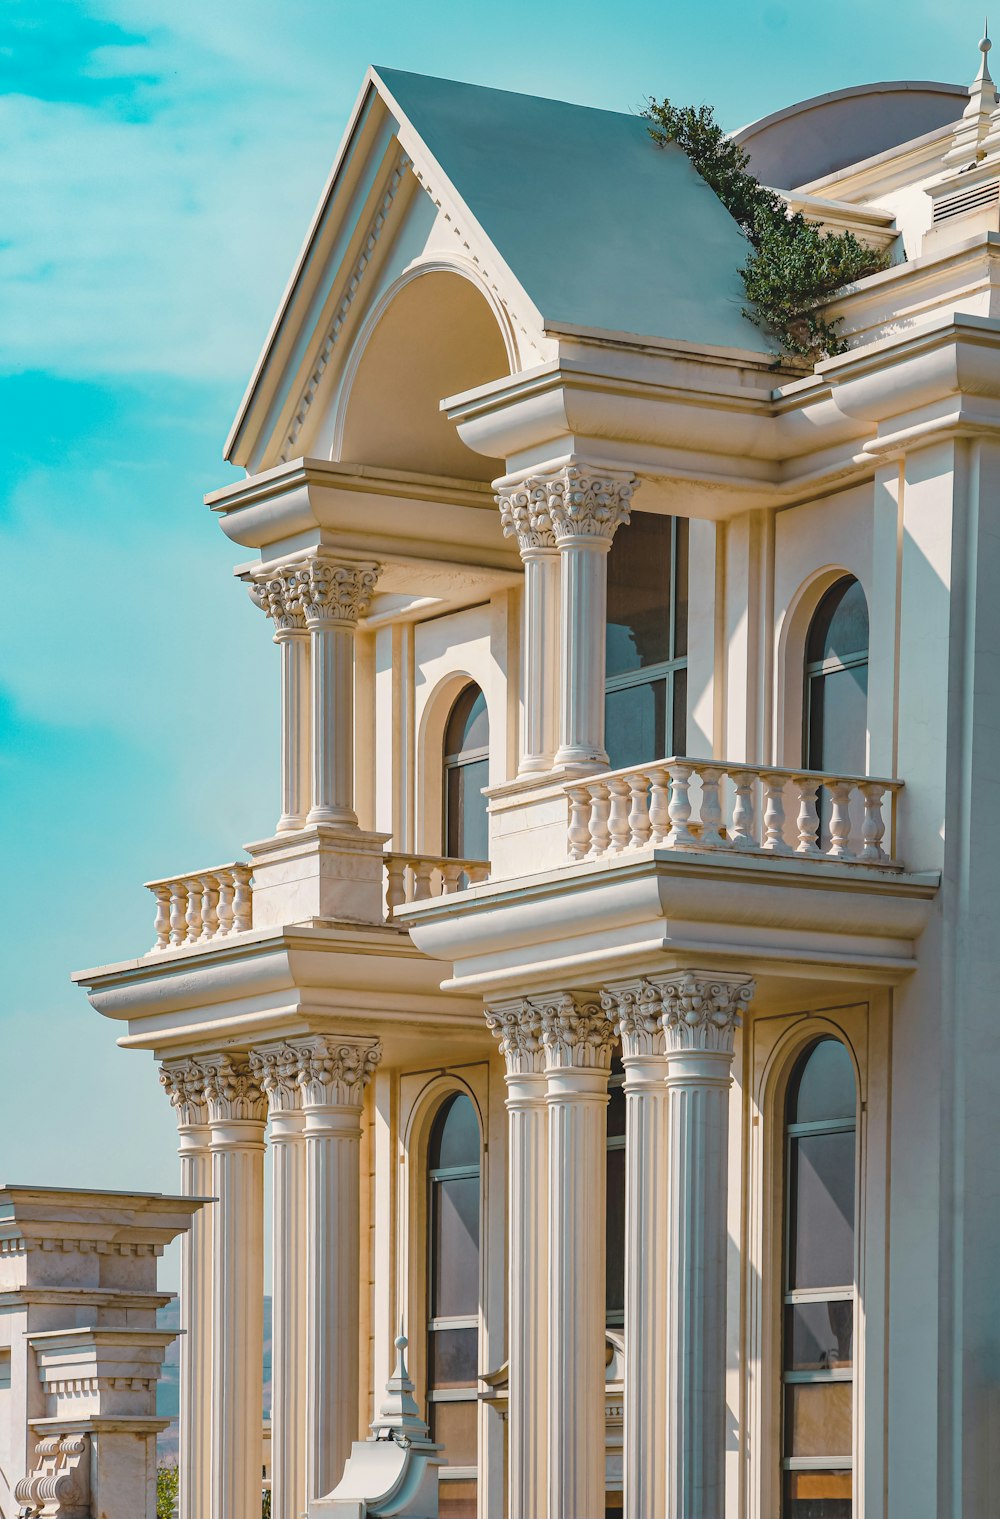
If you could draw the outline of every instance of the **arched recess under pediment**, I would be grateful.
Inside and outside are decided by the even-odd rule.
[[[346,367],[333,430],[332,457],[336,461],[435,475],[488,481],[505,472],[504,461],[475,453],[462,442],[455,427],[439,407],[443,399],[508,375],[518,368],[516,344],[504,310],[471,271],[450,263],[436,262],[410,269],[387,289],[364,321]]]

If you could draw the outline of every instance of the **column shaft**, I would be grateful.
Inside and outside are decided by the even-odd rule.
[[[360,1112],[359,1108],[307,1110],[305,1134],[307,1181],[307,1486],[310,1499],[326,1496],[338,1484],[358,1430],[360,1199]]]
[[[553,547],[521,548],[525,571],[524,604],[524,642],[522,660],[522,687],[524,707],[524,726],[521,767],[523,774],[551,770],[559,740],[559,554]]]
[[[308,816],[308,821],[351,825],[357,822],[353,806],[353,654],[354,628],[352,624],[324,623],[311,628],[313,761],[312,804]]]
[[[547,1174],[547,1118],[544,1075],[508,1076],[509,1266],[508,1270],[509,1320],[508,1494],[510,1519],[545,1519],[547,1487],[547,1330],[549,1313],[546,1292],[548,1229]]]
[[[296,1519],[306,1508],[306,1358],[307,1336],[305,1260],[306,1169],[303,1118],[300,1112],[275,1112],[272,1107],[271,1136],[273,1168],[272,1370],[271,1455],[272,1502],[274,1515],[288,1514]]]
[[[282,734],[281,757],[281,814],[277,826],[278,831],[296,830],[304,825],[311,801],[311,707],[308,633],[303,629],[278,632],[275,639],[281,649],[281,712]]]
[[[604,704],[607,555],[611,539],[574,536],[560,542],[562,595],[561,600],[561,654],[562,688],[560,744],[555,764],[597,769],[608,765],[608,756],[604,744]]]

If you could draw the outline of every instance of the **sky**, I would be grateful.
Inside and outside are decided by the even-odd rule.
[[[716,0],[716,4],[517,0],[496,4],[297,0],[6,0],[0,7],[0,560],[0,813],[4,862],[0,877],[0,1064],[3,1110],[0,1180],[173,1191],[178,1183],[175,1124],[149,1055],[116,1048],[120,1027],[101,1018],[68,979],[71,971],[138,955],[152,942],[152,901],[142,881],[233,860],[245,841],[270,834],[277,810],[277,657],[264,622],[230,572],[241,552],[225,539],[201,498],[233,477],[221,448],[370,62],[623,110],[639,110],[648,95],[711,105],[731,129],[798,99],[875,79],[971,80],[979,64],[980,14],[970,6],[843,0],[835,7]]]

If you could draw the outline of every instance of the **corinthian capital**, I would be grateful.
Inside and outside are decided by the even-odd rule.
[[[328,1036],[313,1036],[291,1044],[297,1055],[296,1076],[304,1107],[343,1106],[361,1106],[365,1086],[381,1060],[382,1048],[380,1040],[350,1041]]]
[[[159,1078],[172,1106],[176,1111],[178,1125],[203,1125],[208,1123],[208,1107],[205,1091],[205,1069],[201,1063],[192,1059],[165,1063],[160,1067]]]
[[[355,624],[369,607],[382,567],[374,563],[356,563],[340,562],[318,554],[302,566],[302,587],[303,609],[306,623],[311,626],[327,623]]]
[[[499,1003],[486,1009],[486,1023],[497,1039],[509,1075],[529,1075],[544,1072],[545,1053],[542,1041],[542,1019],[538,1009],[525,999],[515,999],[508,1002]]]
[[[745,977],[690,971],[655,982],[662,998],[662,1025],[666,1037],[668,1053],[697,1052],[733,1054],[735,1029],[741,1024],[741,1015],[754,996],[755,983]]]
[[[303,587],[303,573],[300,566],[290,565],[263,569],[252,573],[248,585],[251,599],[274,624],[276,634],[305,630]]]
[[[623,1058],[662,1055],[665,1049],[665,1037],[662,1024],[662,996],[659,988],[648,980],[640,979],[608,988],[601,995],[601,1005],[605,1015],[622,1045]]]
[[[297,1111],[301,1106],[301,1095],[299,1081],[300,1053],[292,1044],[284,1042],[251,1052],[249,1059],[250,1069],[267,1098],[271,1113]]]
[[[549,510],[549,499],[546,481],[538,476],[512,482],[504,480],[495,482],[496,492],[495,498],[500,511],[504,536],[516,536],[520,553],[524,554],[534,549],[556,549],[556,542]]]
[[[208,1106],[209,1121],[216,1122],[247,1120],[262,1122],[266,1119],[267,1103],[256,1074],[251,1068],[249,1063],[242,1060],[232,1060],[227,1056],[210,1057],[202,1063],[205,1079],[204,1091]]]
[[[616,1036],[599,1002],[579,1000],[570,994],[563,994],[544,1002],[535,1003],[541,1019],[542,1039],[548,1069],[572,1068],[609,1070]]]
[[[630,473],[602,470],[585,465],[569,464],[548,475],[534,477],[530,483],[545,492],[545,507],[557,545],[575,536],[610,542],[619,526],[630,521],[630,502],[639,481]]]

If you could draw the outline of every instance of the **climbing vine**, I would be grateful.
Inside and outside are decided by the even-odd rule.
[[[761,185],[748,170],[749,156],[718,124],[711,107],[675,107],[667,98],[660,102],[650,99],[644,114],[655,142],[678,144],[748,237],[751,249],[746,265],[740,270],[748,303],[743,313],[786,353],[813,360],[843,352],[846,344],[836,331],[840,319],[827,321],[818,308],[838,290],[890,265],[889,253],[867,247],[850,232],[824,232],[808,221],[801,212],[790,213],[783,196]]]

